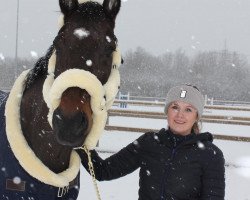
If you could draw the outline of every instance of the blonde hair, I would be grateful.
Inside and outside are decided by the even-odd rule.
[[[192,128],[192,132],[196,133],[194,134],[199,134],[201,130],[201,121],[197,121],[193,124]]]

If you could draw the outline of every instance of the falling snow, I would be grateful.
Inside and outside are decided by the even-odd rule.
[[[31,56],[34,58],[38,58],[38,53],[34,51],[30,51]]]
[[[146,170],[147,176],[150,176],[151,174],[152,173],[148,170]]]
[[[155,140],[159,141],[159,138],[156,134],[154,137]]]
[[[4,62],[5,59],[4,55],[1,53],[0,54],[0,60],[3,60]]]
[[[87,60],[86,63],[86,65],[90,67],[91,65],[92,67],[92,63],[93,64],[91,60]]]
[[[197,142],[198,147],[201,149],[205,149],[205,145],[201,142],[199,142],[201,141]]]
[[[18,185],[19,184],[21,183],[21,178],[19,177],[14,177],[13,180],[14,183]]]
[[[111,38],[108,36],[106,36],[106,40],[110,43],[111,42]]]
[[[60,116],[58,115],[56,115],[57,118],[61,120],[62,120]]]

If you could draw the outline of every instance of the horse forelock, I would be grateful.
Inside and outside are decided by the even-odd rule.
[[[97,21],[105,18],[105,15],[103,11],[103,7],[101,3],[103,1],[97,0],[78,0],[79,4],[78,12],[81,12],[81,16],[86,20],[91,20],[91,22],[97,20]],[[62,28],[65,23],[65,18],[63,13],[61,13],[61,15],[58,20],[59,29]]]

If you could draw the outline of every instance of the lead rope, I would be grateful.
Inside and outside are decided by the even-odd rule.
[[[86,153],[88,157],[88,165],[89,169],[93,182],[96,192],[97,198],[99,200],[101,200],[101,198],[99,190],[96,179],[94,169],[93,164],[91,160],[91,155],[90,151],[85,147],[87,146],[84,146],[80,148],[83,149]]]

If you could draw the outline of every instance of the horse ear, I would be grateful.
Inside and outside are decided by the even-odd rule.
[[[62,13],[65,15],[69,14],[71,11],[75,10],[78,6],[79,5],[78,0],[59,0],[59,3]]]
[[[120,9],[121,5],[121,0],[104,0],[103,3],[103,5],[105,13],[115,21],[117,15]]]

